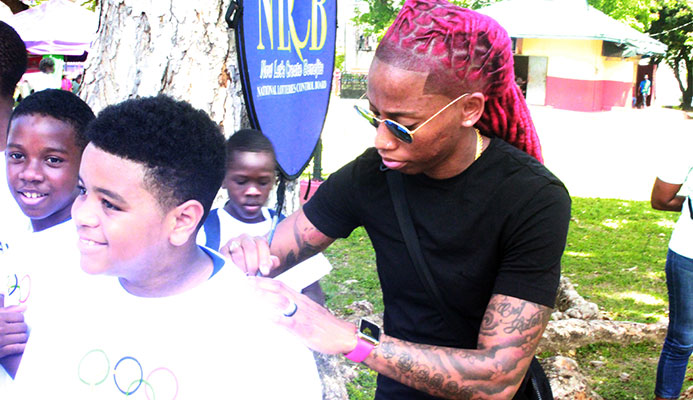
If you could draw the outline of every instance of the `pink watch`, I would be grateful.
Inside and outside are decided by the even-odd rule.
[[[362,318],[359,323],[359,327],[356,333],[357,337],[357,345],[351,352],[344,354],[346,358],[354,362],[359,363],[364,361],[379,343],[381,328],[372,322]]]

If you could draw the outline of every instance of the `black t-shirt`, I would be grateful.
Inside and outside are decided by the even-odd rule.
[[[492,294],[503,294],[550,307],[554,305],[560,274],[560,260],[565,244],[570,213],[570,198],[563,184],[535,159],[495,137],[480,158],[459,175],[443,180],[432,179],[424,175],[404,175],[404,186],[408,204],[427,264],[448,306],[458,317],[465,330],[463,338],[448,326],[419,279],[411,260],[398,224],[380,157],[373,147],[329,177],[304,207],[305,214],[312,224],[325,235],[335,238],[346,237],[358,226],[364,226],[374,246],[385,308],[383,329],[388,335],[412,342],[461,348],[476,348],[480,324]],[[385,377],[379,376],[377,399],[426,399],[431,397]]]

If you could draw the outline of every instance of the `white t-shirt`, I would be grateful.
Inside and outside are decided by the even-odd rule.
[[[27,307],[24,315],[25,321],[29,327],[30,337],[27,343],[27,349],[32,345],[32,330],[36,323],[47,316],[41,314],[45,304],[51,304],[60,300],[65,291],[93,284],[94,278],[84,281],[91,277],[82,271],[79,265],[79,253],[76,245],[78,238],[73,220],[68,220],[64,222],[39,232],[31,232],[29,225],[25,234],[17,236],[11,248],[2,259],[2,268],[0,268],[0,293],[4,295],[5,306],[18,305],[22,304]],[[0,367],[0,393],[12,382],[4,369]]]
[[[280,280],[296,291],[300,291],[309,285],[315,282],[331,271],[332,267],[329,261],[321,252],[293,267],[277,277],[276,279]],[[230,239],[239,236],[244,233],[250,236],[264,236],[270,231],[272,223],[268,207],[262,207],[261,212],[264,218],[263,222],[253,223],[248,223],[240,221],[231,215],[222,207],[217,209],[219,218],[220,246],[222,246]],[[206,241],[205,229],[200,229],[196,240],[198,244],[204,245]]]
[[[18,240],[20,236],[29,232],[31,227],[29,218],[25,216],[12,196],[7,182],[6,169],[5,152],[0,152],[0,269],[8,263],[4,258],[9,252],[13,242]]]
[[[122,399],[129,391],[134,399],[322,399],[321,385],[312,353],[286,330],[270,322],[265,310],[250,291],[245,277],[233,264],[223,267],[224,259],[207,250],[220,270],[208,280],[181,294],[160,298],[141,298],[127,293],[115,278],[109,278],[109,284],[94,290],[90,287],[72,288],[70,299],[53,306],[54,312],[50,318],[43,318],[36,324],[13,386],[12,399],[66,398],[75,399]]]
[[[662,166],[658,178],[667,183],[678,185],[682,185],[679,195],[688,196],[683,205],[680,216],[671,237],[669,244],[669,248],[680,255],[689,258],[693,258],[693,220],[690,215],[689,204],[692,200],[693,192],[693,139],[685,143],[677,143],[672,150],[675,153],[666,158],[666,162]]]

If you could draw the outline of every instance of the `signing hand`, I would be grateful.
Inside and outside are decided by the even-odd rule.
[[[279,266],[280,264],[279,258],[271,255],[269,245],[265,237],[252,237],[245,234],[230,240],[220,249],[220,253],[224,256],[231,259],[238,267],[248,275],[255,276],[259,270],[263,276],[269,276],[271,270]]]

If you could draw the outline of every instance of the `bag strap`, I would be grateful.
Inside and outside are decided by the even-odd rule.
[[[692,220],[693,218],[693,199],[691,199],[691,195],[690,197],[689,195],[687,201],[688,199],[689,216]]]
[[[387,180],[397,219],[409,253],[418,275],[428,294],[434,301],[434,303],[448,325],[461,337],[464,331],[461,325],[453,315],[451,310],[445,305],[440,291],[433,278],[423,255],[406,199],[402,174],[397,171],[391,170],[381,166],[381,170],[385,170]],[[533,400],[553,400],[553,396],[548,379],[536,357],[533,357],[529,368],[517,393],[522,397],[521,393]]]
[[[387,180],[393,202],[394,208],[405,243],[417,273],[426,290],[446,322],[456,333],[461,336],[463,331],[462,327],[453,316],[450,309],[445,305],[440,290],[436,284],[424,258],[418,238],[415,230],[404,190],[403,176],[400,172],[388,169],[386,173]]]

